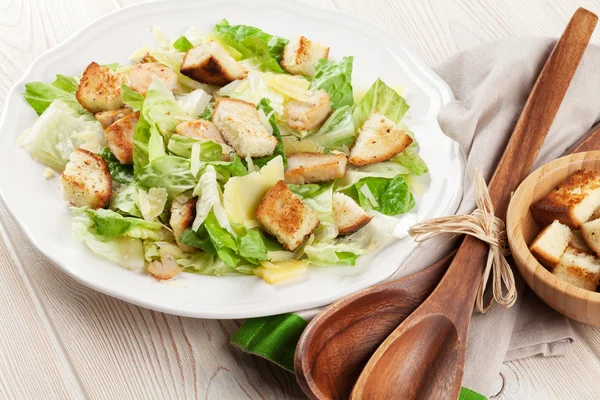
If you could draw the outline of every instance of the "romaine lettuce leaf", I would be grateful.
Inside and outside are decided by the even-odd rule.
[[[344,146],[349,146],[354,142],[356,129],[355,128],[353,118],[353,107],[349,106],[343,106],[334,111],[332,114],[315,134],[306,139],[313,142],[323,151],[341,150]]]
[[[137,92],[133,90],[128,86],[123,84],[121,87],[122,95],[122,99],[124,103],[136,111],[141,109],[144,100],[144,96]]]
[[[406,167],[413,173],[418,176],[428,173],[428,168],[426,164],[423,160],[418,153],[418,147],[414,140],[413,143],[401,153],[392,159],[391,161],[397,163]]]
[[[214,215],[223,228],[228,231],[232,232],[228,217],[222,205],[222,194],[217,179],[217,174],[213,165],[207,165],[202,174],[198,183],[194,189],[193,195],[198,197],[196,204],[196,216],[192,225],[192,230],[197,231],[204,222],[210,213]]]
[[[198,119],[201,119],[210,121],[212,118],[212,113],[214,106],[212,108],[210,103],[205,110],[198,116]]]
[[[287,166],[287,158],[283,148],[283,143],[281,135],[278,127],[276,121],[269,99],[263,98],[257,106],[258,109],[263,111],[266,116],[270,116],[268,119],[273,131],[273,135],[277,138],[278,142],[272,155],[254,159],[253,160],[254,165],[260,167],[266,165],[269,161],[278,156],[281,156],[284,166]]]
[[[315,90],[322,89],[328,93],[332,109],[335,110],[344,106],[352,106],[354,102],[352,82],[352,72],[353,56],[345,56],[338,62],[322,58],[314,64],[316,72],[312,79],[310,88]]]
[[[139,196],[137,187],[133,184],[119,186],[116,191],[113,191],[113,195],[110,200],[110,209],[117,212],[135,217],[142,218],[142,214],[139,208],[138,196]]]
[[[374,217],[372,221],[360,230],[352,234],[331,240],[321,241],[316,241],[304,247],[304,251],[307,256],[310,263],[319,266],[326,266],[342,264],[354,264],[358,256],[371,253],[381,249],[396,239],[393,233],[394,229],[398,222],[396,218],[390,217],[376,212],[372,212]]]
[[[60,100],[80,115],[91,115],[88,111],[83,108],[76,99],[75,94],[78,88],[78,82],[73,78],[58,74],[54,82],[49,84],[42,82],[32,82],[25,84],[25,90],[23,94],[25,99],[36,112],[40,115],[51,105],[54,100]]]
[[[415,203],[413,196],[406,181],[400,174],[393,178],[373,177],[366,177],[361,179],[357,182],[343,190],[341,192],[351,197],[363,208],[367,210],[375,210],[383,214],[392,216],[407,213],[414,207]]]
[[[94,228],[94,223],[85,208],[72,208],[73,220],[73,227],[72,231],[74,236],[82,240],[96,254],[126,268],[141,272],[145,266],[142,239],[126,236],[119,236],[111,238],[107,238],[92,232]]]
[[[195,187],[198,179],[190,172],[190,160],[185,158],[167,155],[154,160],[141,169],[136,176],[136,182],[140,189],[149,189],[155,187],[162,187],[166,189],[170,200],[182,193]]]
[[[118,213],[111,210],[103,209],[95,210],[83,207],[81,208],[72,208],[73,213],[79,213],[80,209],[87,214],[92,223],[88,228],[92,233],[107,239],[111,239],[123,235],[135,238],[157,240],[168,240],[172,238],[172,234],[159,223],[132,217],[125,217]]]
[[[190,158],[192,153],[192,147],[194,143],[200,143],[201,148],[200,155],[200,161],[221,161],[222,153],[222,148],[220,144],[207,140],[196,139],[176,134],[173,134],[169,140],[167,148],[173,154],[181,157]]]
[[[103,150],[100,154],[105,161],[106,161],[109,168],[112,179],[120,183],[125,184],[131,183],[133,179],[133,165],[122,165],[116,158],[113,154],[108,147],[103,149]]]
[[[357,130],[361,128],[365,121],[374,113],[382,114],[398,125],[408,110],[409,106],[404,99],[394,90],[385,84],[381,79],[377,79],[357,105],[354,111],[354,123]]]
[[[333,195],[333,183],[328,184],[320,185],[316,184],[298,185],[289,184],[288,187],[311,209],[316,213],[319,219],[320,223],[315,232],[315,240],[325,240],[334,238],[339,234],[333,218],[333,207],[332,203]]]
[[[241,42],[250,37],[259,39],[265,42],[269,50],[270,55],[279,62],[281,61],[283,51],[285,46],[288,42],[288,40],[280,37],[274,36],[264,32],[258,28],[246,25],[238,25],[232,26],[226,19],[222,19],[214,28],[214,32],[217,36],[227,38],[229,39],[227,44]]]
[[[68,162],[70,154],[76,149],[80,147],[95,153],[100,153],[106,145],[104,132],[98,122],[91,122],[83,118],[61,100],[55,100],[28,130],[24,132],[18,139],[18,144],[22,146],[37,160],[57,171],[62,171]]]
[[[181,36],[174,42],[172,46],[177,50],[181,52],[186,52],[193,48],[194,47],[192,43],[185,36]]]

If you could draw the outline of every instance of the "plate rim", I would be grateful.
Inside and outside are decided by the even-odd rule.
[[[330,10],[310,4],[304,4],[294,0],[279,2],[272,0],[256,0],[250,4],[239,0],[229,0],[217,2],[213,0],[177,0],[177,3],[187,3],[225,6],[226,5],[239,5],[247,8],[276,7],[291,13],[298,13],[300,9],[321,12],[325,10],[330,14],[341,16],[350,21],[361,24],[361,30],[370,33],[383,45],[391,44],[391,48],[400,49],[429,79],[430,86],[439,96],[441,107],[456,99],[454,94],[447,83],[432,70],[422,57],[418,54],[400,38],[367,20],[336,8]],[[268,313],[259,309],[251,311],[215,311],[182,309],[158,303],[150,303],[126,292],[116,292],[111,289],[79,275],[74,271],[62,265],[63,261],[52,256],[40,245],[27,225],[17,217],[4,194],[4,190],[0,185],[0,199],[11,217],[35,249],[65,273],[88,288],[142,307],[165,313],[187,317],[215,319],[232,319],[274,315],[286,312],[297,312],[302,310],[288,310],[289,306],[274,306]],[[12,99],[28,80],[35,67],[45,62],[43,61],[68,48],[77,40],[79,35],[96,26],[105,23],[116,15],[129,13],[138,9],[146,9],[164,4],[174,4],[166,0],[153,0],[148,2],[133,4],[112,11],[90,22],[53,47],[46,50],[32,60],[24,73],[11,87],[7,93],[5,105],[0,121],[0,131],[4,130],[8,120],[7,111],[11,109]],[[393,273],[367,284],[358,289],[347,290],[315,301],[306,301],[302,309],[308,309],[324,306],[358,291],[382,282],[389,278]],[[464,155],[457,142],[452,140],[452,149],[457,152],[461,170],[459,185],[463,187],[466,163]],[[451,213],[455,212],[463,196],[462,189],[453,196],[451,204],[447,208]],[[414,246],[408,253],[406,258],[412,254],[418,246]]]

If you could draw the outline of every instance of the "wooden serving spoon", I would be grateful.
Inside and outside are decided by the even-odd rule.
[[[323,399],[339,399],[348,398],[355,381],[370,356],[399,323],[403,321],[433,290],[446,270],[454,254],[454,252],[425,270],[398,280],[374,286],[336,302],[313,319],[304,331],[296,349],[295,369],[298,382],[309,397]],[[587,133],[580,142],[569,149],[569,153],[600,147],[600,129],[595,129]]]
[[[387,338],[370,359],[356,383],[351,395],[352,399],[456,399],[459,395],[463,374],[467,334],[473,310],[473,306],[489,250],[486,244],[471,236],[466,236],[441,282],[431,295]],[[498,217],[505,219],[511,194],[528,174],[536,158],[589,41],[598,20],[596,15],[580,7],[575,13],[544,66],[525,105],[506,148],[489,185],[489,193]]]

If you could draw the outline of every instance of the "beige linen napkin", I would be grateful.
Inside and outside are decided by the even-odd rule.
[[[456,213],[463,214],[470,213],[475,207],[472,179],[473,168],[479,168],[488,183],[500,158],[517,119],[536,78],[555,44],[555,40],[538,38],[522,39],[515,38],[487,44],[458,54],[433,68],[450,85],[457,98],[441,110],[438,120],[444,133],[458,142],[467,158],[464,197]],[[503,362],[537,355],[548,356],[563,355],[570,350],[573,334],[568,320],[541,302],[525,284],[515,268],[515,274],[518,278],[519,300],[510,310],[495,305],[484,315],[475,311],[469,334],[467,349],[467,360],[463,385],[489,396]],[[588,131],[600,117],[600,48],[591,45],[584,56],[536,162],[535,168],[559,156],[582,135]],[[420,246],[402,266],[395,276],[403,276],[417,271],[445,255],[453,241],[448,238],[432,239]]]

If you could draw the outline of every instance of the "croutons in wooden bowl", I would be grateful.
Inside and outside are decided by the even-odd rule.
[[[600,151],[592,151],[565,156],[549,163],[536,170],[523,181],[511,199],[507,215],[507,233],[510,247],[514,260],[526,282],[545,303],[566,316],[584,323],[600,326],[600,294],[593,283],[597,278],[596,274],[600,271],[600,255],[582,241],[583,223],[597,217],[598,213],[590,214],[598,209],[596,202],[600,202],[600,174]],[[567,187],[561,192],[555,190],[580,170],[595,172],[590,174],[579,173],[572,179],[566,182]],[[572,202],[570,197],[565,199],[561,197],[566,192],[579,196],[578,200]],[[537,235],[548,226],[544,237]],[[585,183],[586,179],[598,180],[596,183]],[[592,212],[582,209],[586,207],[590,208]],[[582,201],[582,195],[589,200]],[[588,189],[590,196],[586,197]],[[552,192],[553,196],[547,196]]]

